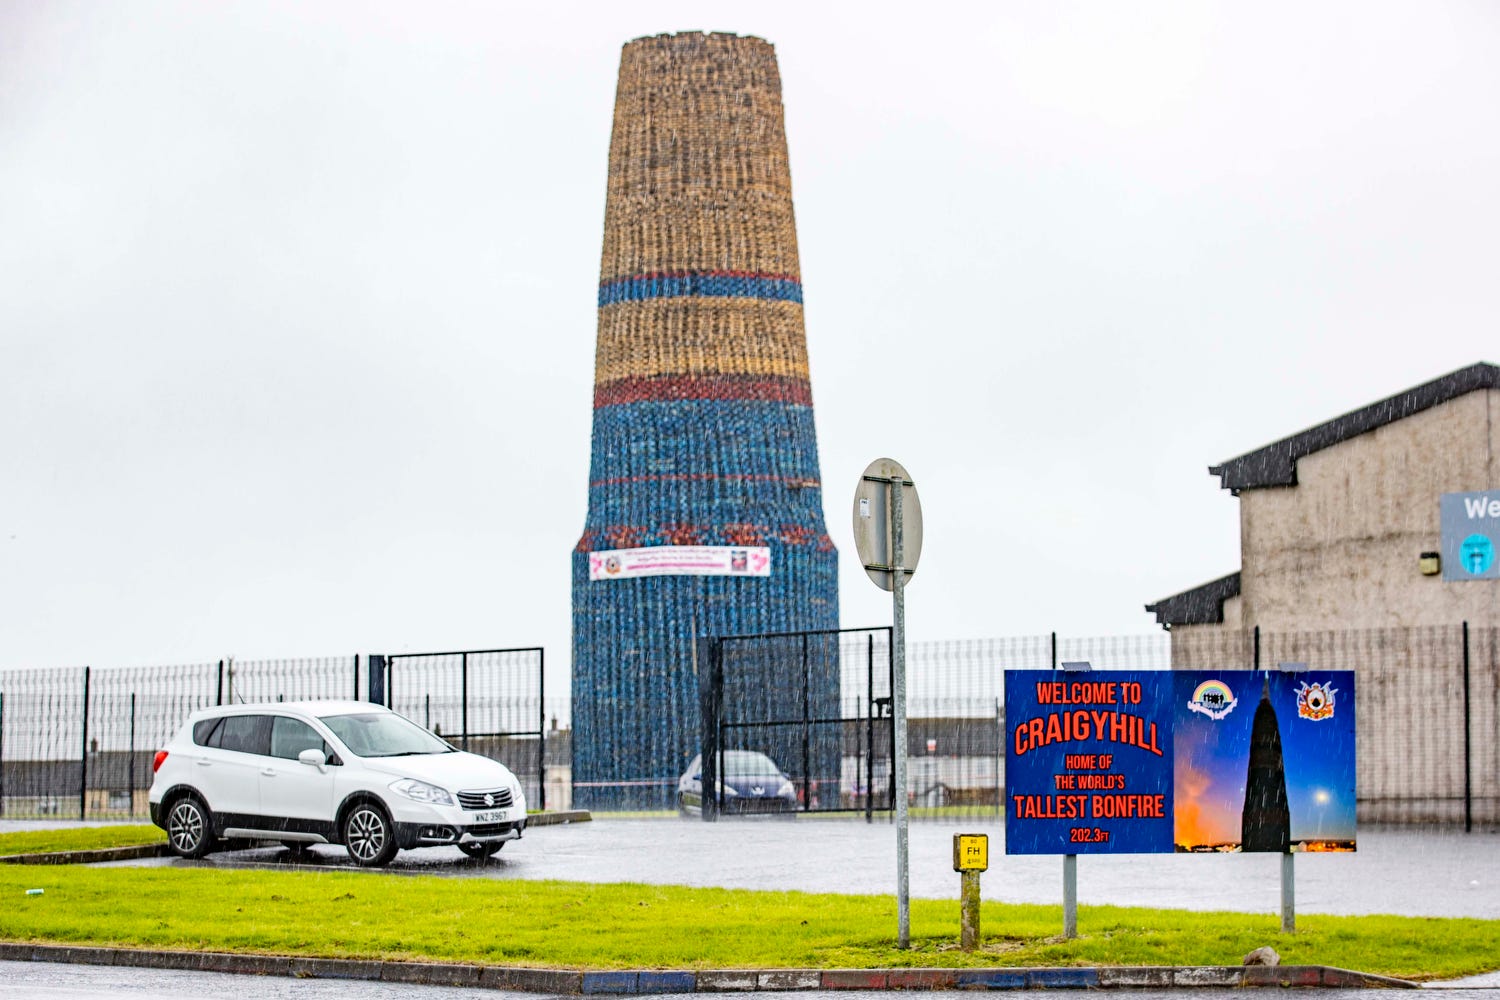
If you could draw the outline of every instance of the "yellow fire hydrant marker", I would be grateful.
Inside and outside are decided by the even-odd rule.
[[[980,874],[988,867],[988,837],[983,834],[955,834],[953,840],[953,869],[961,874],[961,929],[960,948],[967,953],[977,949],[980,933]]]

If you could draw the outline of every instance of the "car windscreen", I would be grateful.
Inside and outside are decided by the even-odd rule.
[[[781,772],[775,763],[764,755],[756,752],[738,751],[725,751],[723,770],[725,776],[732,778],[764,778],[781,777]]]
[[[455,750],[449,744],[418,726],[397,715],[373,712],[320,717],[326,726],[355,754],[361,757],[385,757],[445,753]]]

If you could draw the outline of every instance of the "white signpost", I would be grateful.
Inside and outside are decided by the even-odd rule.
[[[920,555],[922,536],[922,513],[915,486],[905,469],[893,459],[878,459],[866,468],[856,489],[853,512],[853,521],[856,549],[867,574],[878,586],[893,593],[892,686],[894,797],[897,832],[898,949],[908,949],[910,937],[909,900],[906,701],[905,684],[904,591],[907,578],[913,574]]]

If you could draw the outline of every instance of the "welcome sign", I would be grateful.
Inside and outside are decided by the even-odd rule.
[[[1110,672],[1007,671],[1005,676],[1007,735],[1006,853],[1055,854],[1274,851],[1352,851],[1355,846],[1355,747],[1354,674],[1349,671],[1268,672],[1250,671],[1152,671]]]

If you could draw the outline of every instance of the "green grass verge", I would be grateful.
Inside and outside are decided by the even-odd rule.
[[[1491,970],[1500,964],[1500,921],[1302,915],[1296,936],[1279,935],[1277,916],[1106,907],[1081,907],[1079,939],[1062,941],[1060,907],[986,903],[983,908],[984,950],[970,955],[955,949],[959,920],[957,901],[912,900],[910,952],[893,948],[896,918],[894,898],[651,886],[391,876],[356,872],[280,872],[202,869],[57,867],[18,869],[0,866],[0,940],[395,960],[422,960],[576,968],[839,968],[920,966],[1235,965],[1254,947],[1271,943],[1288,964],[1325,964],[1411,978],[1446,978]]]
[[[25,854],[93,850],[160,843],[167,841],[164,831],[153,825],[111,825],[107,826],[62,829],[53,829],[0,833],[0,856]]]

